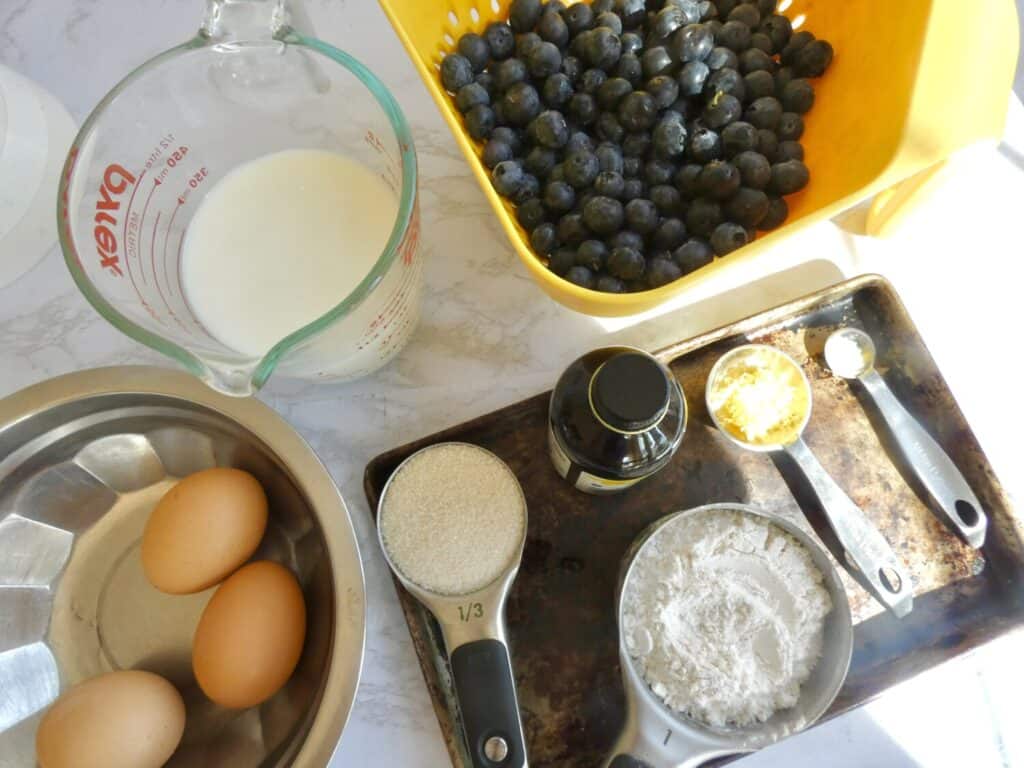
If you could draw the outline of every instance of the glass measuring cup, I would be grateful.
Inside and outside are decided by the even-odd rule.
[[[396,101],[370,70],[344,52],[288,26],[287,0],[208,0],[206,15],[196,37],[145,62],[111,90],[87,118],[68,155],[59,191],[58,222],[65,260],[78,287],[100,314],[127,335],[174,359],[215,388],[230,394],[247,395],[262,386],[274,370],[291,377],[352,379],[371,372],[388,362],[410,338],[417,321],[422,271],[417,252],[419,229],[416,158],[411,133]],[[182,245],[190,221],[211,187],[240,164],[286,149],[328,150],[360,163],[383,180],[395,197],[395,220],[386,247],[352,292],[340,291],[333,309],[282,338],[260,357],[238,351],[213,336],[195,314],[181,280]],[[275,313],[275,306],[253,307],[253,313]]]

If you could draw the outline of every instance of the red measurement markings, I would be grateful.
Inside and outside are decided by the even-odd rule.
[[[170,294],[172,285],[169,274],[167,270],[168,266],[167,255],[167,247],[170,240],[173,229],[173,223],[181,206],[181,202],[177,202],[169,219],[167,227],[167,231],[164,243],[163,254],[163,265],[165,281],[168,286],[168,291]],[[180,280],[179,282],[179,294],[181,294]],[[179,258],[180,256],[180,247],[181,243],[179,241]],[[184,231],[181,238],[184,239]]]
[[[154,179],[154,183],[150,188],[143,207],[139,222],[139,231],[138,235],[140,242],[144,231],[145,218],[153,195],[159,185]],[[144,285],[148,285],[145,276],[144,263],[141,254],[141,246],[137,246],[136,256],[139,262],[139,268],[142,281]],[[126,254],[126,262],[129,261],[130,254]],[[156,232],[156,225],[154,225],[154,239]],[[159,212],[156,220],[159,221]],[[154,282],[156,278],[154,271]]]

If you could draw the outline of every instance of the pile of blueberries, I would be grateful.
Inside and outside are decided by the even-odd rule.
[[[566,5],[560,0],[513,0],[507,22],[492,22],[482,34],[466,33],[440,66],[443,85],[453,96],[470,136],[483,143],[482,157],[497,191],[516,205],[517,219],[529,234],[532,247],[555,273],[582,287],[615,293],[645,290],[666,284],[752,241],[756,231],[778,228],[789,212],[783,196],[801,190],[810,180],[800,140],[804,129],[802,116],[814,105],[814,90],[808,79],[822,75],[833,58],[833,47],[807,31],[794,32],[788,18],[776,13],[776,0],[596,0]]]

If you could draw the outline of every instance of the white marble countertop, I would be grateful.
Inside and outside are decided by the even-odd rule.
[[[1002,480],[1021,498],[1020,464],[1013,447],[1023,425],[1019,408],[1007,408],[990,391],[1018,398],[1021,367],[1016,350],[1020,275],[1019,201],[1024,198],[1024,112],[1015,101],[1009,147],[966,154],[931,208],[912,215],[895,239],[881,243],[854,238],[825,222],[786,242],[777,264],[806,264],[716,297],[690,297],[690,305],[646,322],[603,322],[564,310],[537,289],[507,243],[442,121],[379,8],[372,0],[316,0],[307,9],[317,35],[361,58],[391,87],[413,126],[420,165],[426,275],[425,314],[412,344],[391,366],[369,379],[345,386],[274,381],[261,396],[303,433],[324,460],[347,500],[363,546],[369,605],[365,670],[354,713],[331,766],[389,765],[418,768],[450,765],[391,584],[370,530],[360,479],[366,462],[381,451],[544,390],[575,355],[615,337],[649,348],[713,327],[865,270],[881,271],[896,283]],[[830,766],[1024,765],[1018,692],[1024,689],[1019,636],[920,677],[865,707],[746,760],[750,766],[820,766],[825,748]],[[0,61],[55,93],[79,122],[112,85],[141,61],[193,35],[201,13],[201,0],[48,0],[5,0],[0,6]],[[87,367],[130,362],[170,363],[124,337],[99,317],[77,292],[55,248],[34,270],[0,294],[0,396],[53,375]],[[1002,386],[997,374],[1012,374]]]

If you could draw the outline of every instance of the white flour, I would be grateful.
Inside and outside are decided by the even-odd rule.
[[[623,597],[623,629],[626,647],[653,691],[672,709],[712,726],[746,725],[767,719],[777,710],[795,705],[801,685],[809,676],[822,650],[824,619],[833,607],[821,573],[802,544],[771,522],[737,512],[711,511],[679,518],[663,527],[646,545],[634,566]]]

